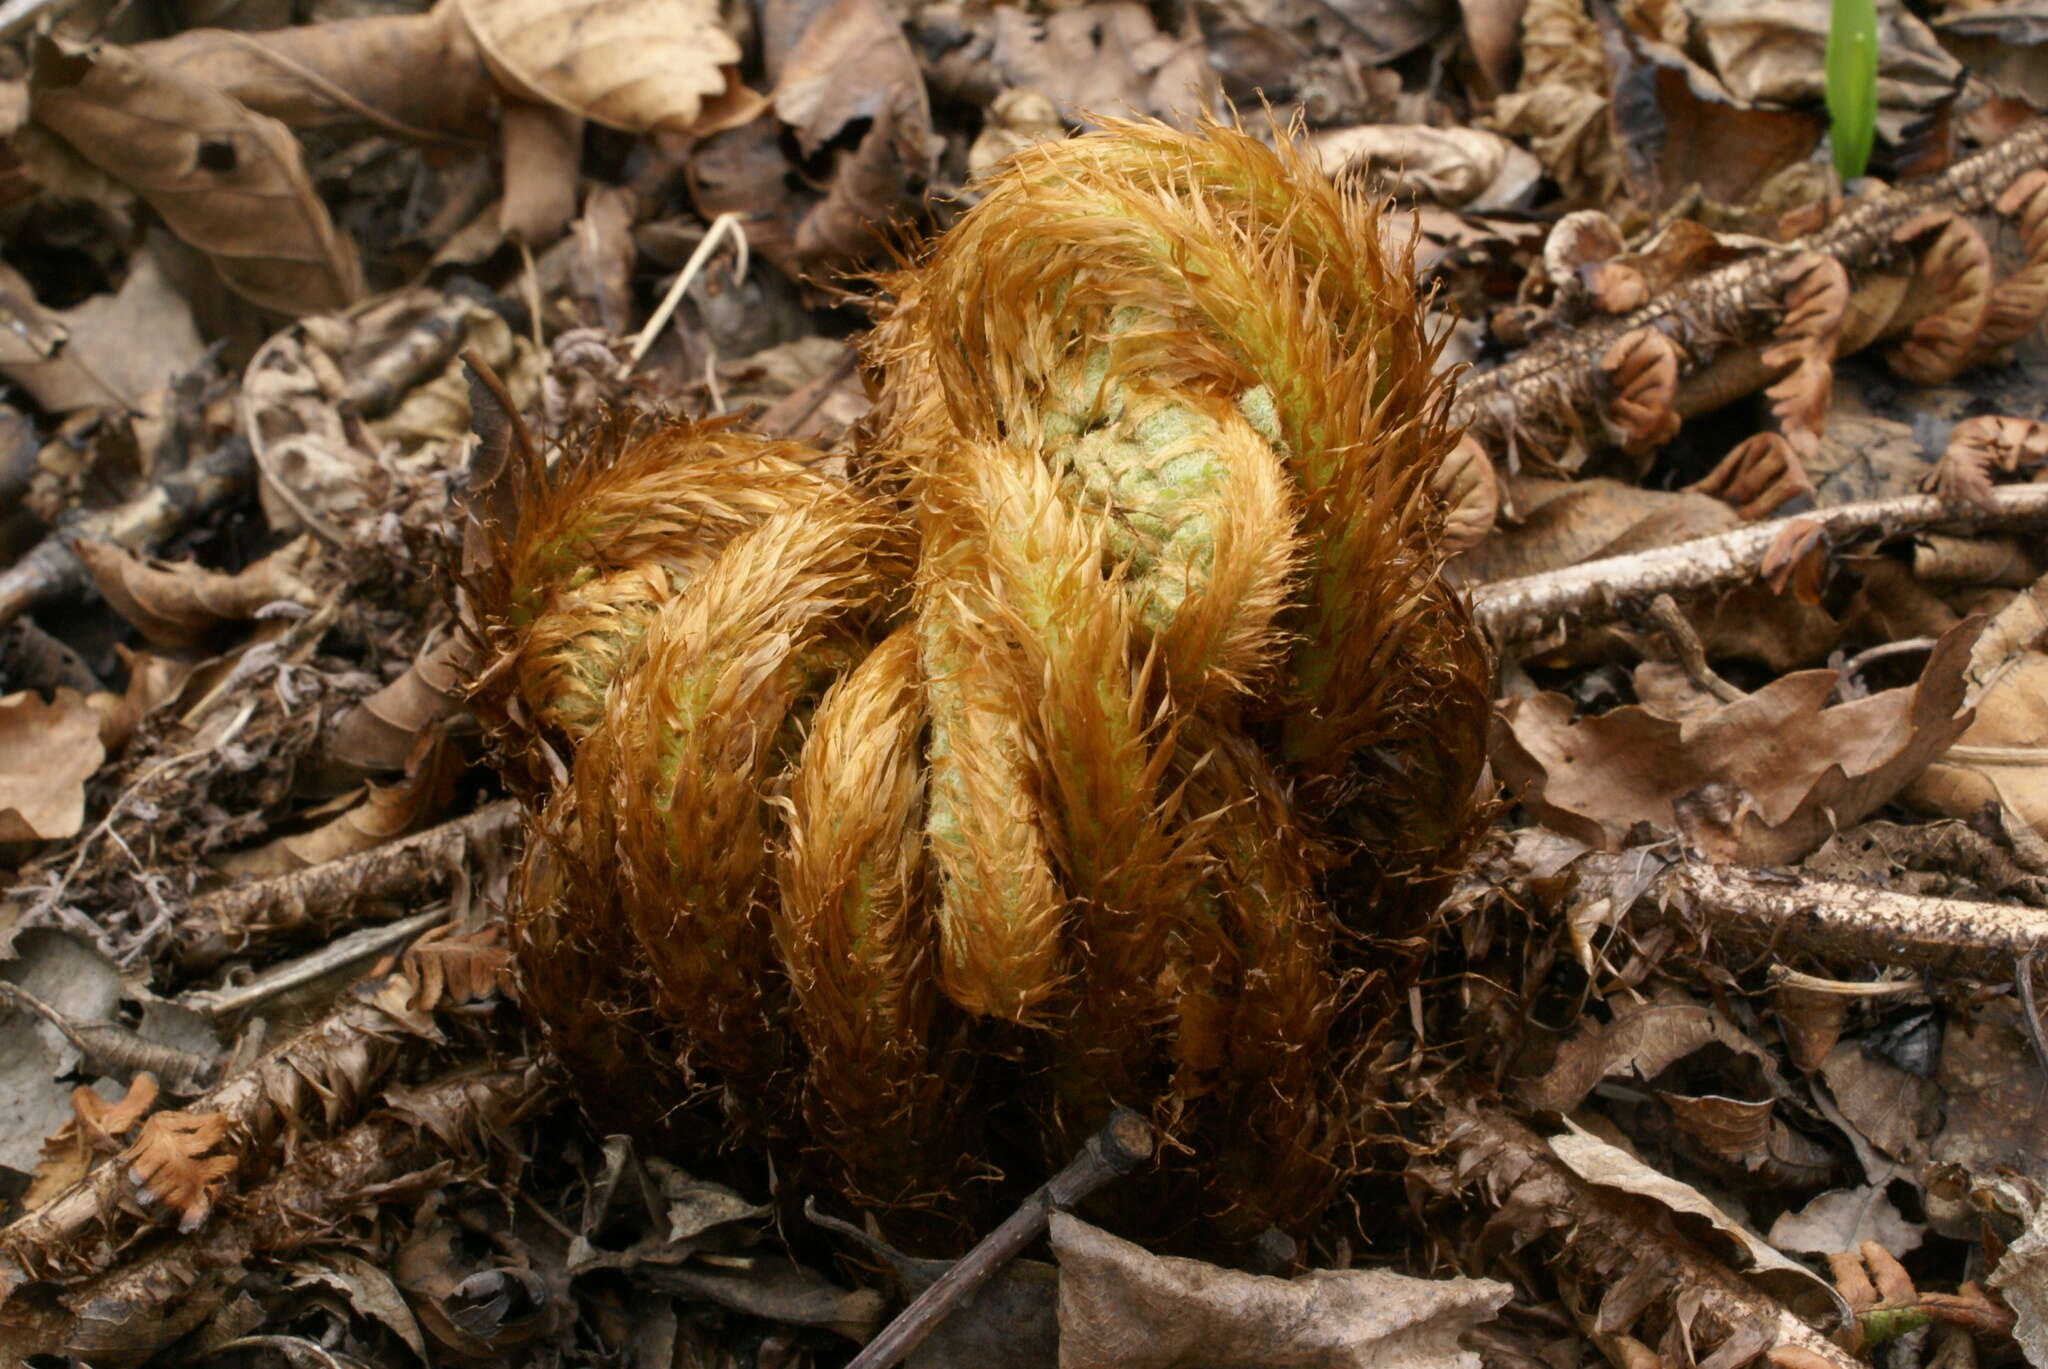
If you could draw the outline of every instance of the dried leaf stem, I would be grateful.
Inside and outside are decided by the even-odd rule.
[[[1813,1356],[1807,1363],[1846,1369],[1861,1369],[1862,1361],[1837,1346],[1779,1302],[1757,1289],[1713,1255],[1682,1236],[1669,1221],[1645,1221],[1640,1199],[1590,1183],[1569,1169],[1536,1134],[1501,1108],[1455,1096],[1446,1106],[1444,1156],[1462,1189],[1480,1189],[1500,1214],[1493,1221],[1514,1244],[1544,1231],[1547,1264],[1592,1289],[1605,1290],[1598,1320],[1614,1332],[1628,1331],[1648,1309],[1659,1309],[1685,1326],[1669,1343],[1689,1348],[1688,1362],[1717,1366],[1745,1365],[1767,1350],[1796,1349]]]
[[[251,953],[290,936],[332,936],[360,920],[401,915],[447,893],[477,852],[515,836],[522,817],[517,803],[504,799],[468,815],[372,849],[279,876],[228,887],[193,899],[172,952],[182,972],[203,973],[233,956]]]
[[[335,1223],[361,1208],[369,1194],[410,1175],[443,1166],[463,1149],[462,1139],[495,1130],[539,1100],[543,1092],[535,1072],[514,1068],[480,1071],[471,1066],[392,1097],[391,1105],[337,1136],[299,1149],[275,1177],[233,1202],[230,1209],[193,1237],[169,1238],[143,1249],[141,1254],[75,1287],[65,1303],[69,1313],[36,1330],[48,1344],[10,1346],[25,1354],[75,1355],[94,1362],[103,1354],[131,1364],[159,1350],[187,1328],[175,1312],[219,1279],[237,1277],[253,1256],[282,1257],[331,1232]]]
[[[1537,639],[1563,621],[1586,624],[1639,615],[1657,595],[1729,589],[1756,576],[1766,553],[1797,524],[1805,522],[1835,546],[1861,536],[1893,536],[1941,527],[1968,530],[2037,531],[2048,526],[2048,484],[1998,487],[1982,507],[1947,501],[1931,495],[1911,495],[1836,506],[1788,518],[1749,525],[1730,532],[1478,587],[1474,593],[1476,616],[1496,642],[1504,646]]]
[[[1833,223],[1812,234],[1712,271],[1625,316],[1593,321],[1528,348],[1499,367],[1465,379],[1452,410],[1453,420],[1497,456],[1513,448],[1517,435],[1558,423],[1597,435],[1606,403],[1602,360],[1620,339],[1639,329],[1654,329],[1675,344],[1693,374],[1707,361],[1730,349],[1767,342],[1782,313],[1787,270],[1800,255],[1819,252],[1840,262],[1852,280],[1900,260],[1899,230],[1930,210],[1974,214],[1993,212],[2003,192],[2025,173],[2048,165],[2048,121],[2038,120],[1937,176],[1853,203]],[[1696,411],[1735,396],[1735,391],[1679,397],[1679,412]]]
[[[402,972],[357,986],[332,1011],[243,1071],[189,1104],[189,1114],[224,1114],[238,1155],[266,1154],[274,1137],[285,1125],[317,1117],[336,1127],[353,1117],[414,1038],[408,1025],[380,1003],[377,989],[394,990],[402,1002],[415,987]],[[0,1304],[31,1278],[73,1279],[104,1270],[136,1231],[154,1224],[161,1214],[139,1215],[121,1200],[133,1192],[125,1164],[105,1161],[47,1203],[0,1229]]]

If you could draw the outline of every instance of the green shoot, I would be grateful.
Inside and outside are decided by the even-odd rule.
[[[1844,183],[1864,174],[1873,148],[1877,105],[1878,42],[1875,0],[1831,0],[1830,25],[1826,45],[1826,106],[1831,120],[1831,140],[1834,164]]]

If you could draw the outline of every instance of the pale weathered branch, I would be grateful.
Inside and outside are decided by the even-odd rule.
[[[186,974],[199,972],[292,935],[332,936],[363,918],[404,916],[447,892],[476,852],[514,836],[522,815],[516,802],[501,799],[466,816],[362,852],[274,877],[232,886],[193,899],[172,952],[177,964]]]
[[[1797,524],[1806,524],[1835,546],[1865,536],[1885,537],[1933,529],[2037,531],[2048,526],[2048,484],[1996,487],[1983,507],[1918,494],[1830,507],[1787,518],[1749,525],[1718,535],[1480,586],[1473,592],[1478,617],[1495,641],[1503,646],[1538,639],[1561,623],[1584,625],[1641,615],[1657,595],[1729,589],[1755,578],[1766,553]]]

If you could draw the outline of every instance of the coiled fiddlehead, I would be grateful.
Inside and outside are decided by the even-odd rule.
[[[895,300],[864,349],[877,403],[843,482],[803,451],[683,424],[575,456],[533,486],[485,600],[485,633],[500,650],[478,693],[503,735],[567,748],[559,766],[525,766],[575,878],[530,879],[518,920],[530,1000],[562,1048],[613,1061],[564,979],[562,948],[583,945],[615,1019],[648,1012],[673,1031],[678,1078],[718,1087],[743,1130],[801,1130],[853,1194],[876,1203],[937,1202],[1005,1139],[1035,1130],[1052,1151],[1114,1101],[1149,1108],[1194,1147],[1181,1181],[1233,1227],[1309,1221],[1348,1166],[1368,1091],[1358,1066],[1402,1001],[1441,884],[1473,837],[1487,713],[1486,659],[1464,606],[1438,579],[1442,511],[1429,486],[1453,439],[1407,261],[1385,249],[1373,206],[1341,195],[1295,153],[1229,128],[1122,123],[1018,154],[953,230],[884,284]],[[621,943],[638,951],[623,968],[593,963]]]

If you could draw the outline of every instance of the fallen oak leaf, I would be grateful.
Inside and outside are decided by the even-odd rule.
[[[353,245],[336,230],[307,173],[300,146],[284,126],[187,77],[153,66],[130,51],[105,46],[70,52],[46,37],[35,44],[29,84],[31,117],[93,165],[146,199],[178,237],[206,254],[232,290],[260,306],[291,316],[345,307],[361,293],[362,281]]]
[[[147,1119],[135,1142],[121,1157],[144,1205],[160,1202],[179,1216],[179,1231],[189,1233],[204,1223],[227,1180],[240,1163],[238,1154],[208,1154],[227,1139],[230,1123],[226,1113],[161,1112]]]

